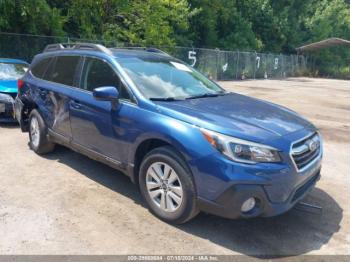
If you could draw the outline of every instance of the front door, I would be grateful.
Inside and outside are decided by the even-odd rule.
[[[129,95],[122,85],[119,77],[108,62],[97,58],[86,57],[84,62],[79,89],[73,90],[72,98],[74,97],[69,106],[71,123],[73,138],[73,142],[88,149],[108,157],[114,160],[119,161],[123,159],[122,155],[125,149],[121,144],[120,137],[116,131],[115,123],[119,123],[118,126],[124,126],[125,118],[128,114],[129,109],[127,105],[120,103],[117,109],[113,110],[110,102],[106,101],[98,101],[93,98],[92,92],[94,88],[105,86],[113,86],[118,88],[121,100],[128,99]]]

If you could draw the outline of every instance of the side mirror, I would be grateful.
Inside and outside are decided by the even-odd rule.
[[[110,86],[107,86],[103,87],[99,87],[94,89],[93,92],[93,96],[96,100],[103,101],[110,101],[112,105],[112,110],[116,110],[117,108],[119,96],[119,92],[116,87]]]

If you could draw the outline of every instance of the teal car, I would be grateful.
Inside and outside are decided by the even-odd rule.
[[[23,60],[13,59],[8,59],[0,58],[0,122],[16,122],[14,115],[14,108],[13,110],[14,101],[17,95],[18,85],[18,81],[22,81],[19,79],[24,75],[28,68],[29,64]]]

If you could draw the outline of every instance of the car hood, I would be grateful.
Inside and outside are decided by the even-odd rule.
[[[222,96],[176,101],[164,101],[155,103],[162,108],[164,112],[176,118],[214,131],[249,139],[255,141],[263,141],[272,137],[281,136],[306,128],[311,129],[315,129],[312,124],[294,112],[281,106],[257,99],[234,93],[229,93]]]
[[[0,80],[0,92],[9,93],[17,93],[17,80]]]

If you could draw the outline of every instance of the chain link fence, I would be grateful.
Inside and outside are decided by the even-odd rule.
[[[217,49],[212,49],[185,47],[157,47],[167,52],[173,56],[184,61],[200,71],[212,79],[217,80],[255,79],[264,78],[280,78],[305,75],[309,69],[307,57],[299,55],[289,55],[266,53],[231,51],[225,51]],[[56,43],[67,43],[82,42],[99,43],[109,47],[124,47],[129,45],[120,42],[83,39],[22,34],[0,33],[0,57],[7,58],[14,58],[23,59],[30,62],[34,56],[42,51],[46,45]]]

